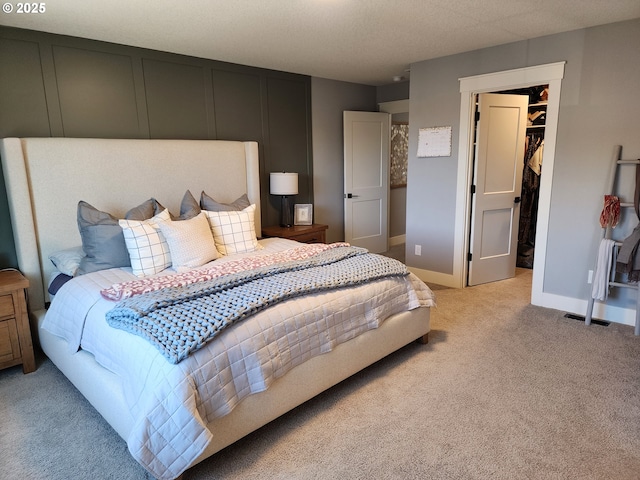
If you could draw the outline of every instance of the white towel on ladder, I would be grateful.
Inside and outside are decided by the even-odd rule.
[[[592,298],[602,301],[606,300],[608,296],[609,290],[608,286],[612,263],[612,255],[615,242],[609,239],[602,239],[599,248],[595,274],[593,279]]]

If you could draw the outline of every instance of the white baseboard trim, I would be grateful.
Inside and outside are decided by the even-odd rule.
[[[538,303],[532,301],[533,304],[548,308],[564,311],[582,316],[586,314],[588,300],[577,299],[543,292],[540,296]],[[592,318],[626,325],[635,326],[635,321],[636,313],[634,309],[625,308],[608,305],[595,301]]]
[[[389,237],[389,246],[394,246],[406,243],[406,236],[404,233],[403,235],[399,235],[391,237]]]
[[[450,274],[443,274],[443,273],[426,270],[421,269],[409,266],[408,268],[410,272],[414,273],[419,278],[427,284],[432,283],[448,287],[455,288],[462,288],[458,283],[458,279],[454,275]]]
[[[543,292],[531,299],[532,304],[561,311],[578,315],[585,316],[588,303],[589,301]],[[625,308],[606,304],[596,301],[594,305],[592,318],[631,326],[635,326],[636,312],[634,308]],[[446,274],[417,268],[408,266],[409,270],[427,284],[432,283],[453,288],[463,288],[459,285],[457,277],[451,274]]]

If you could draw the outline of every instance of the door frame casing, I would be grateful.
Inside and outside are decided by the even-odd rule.
[[[468,268],[467,255],[469,248],[469,237],[471,202],[470,192],[472,179],[473,153],[474,96],[477,94],[544,84],[549,84],[549,91],[545,132],[545,147],[543,157],[544,174],[541,175],[536,234],[531,303],[539,306],[542,301],[543,286],[550,208],[561,86],[566,61],[463,78],[459,78],[461,95],[460,118],[459,151],[458,157],[453,270],[452,287],[465,288]]]

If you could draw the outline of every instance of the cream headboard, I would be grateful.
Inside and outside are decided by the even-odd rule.
[[[256,231],[260,236],[260,181],[257,142],[189,140],[80,139],[70,138],[5,138],[0,141],[0,153],[6,186],[19,267],[23,274],[30,280],[29,301],[31,312],[42,309],[47,298],[46,288],[53,266],[47,257],[55,251],[81,245],[77,224],[77,202],[82,199],[97,208],[122,217],[131,208],[153,197],[175,214],[179,212],[180,201],[188,188],[197,200],[203,190],[219,202],[231,202],[246,192],[251,202],[256,204]]]

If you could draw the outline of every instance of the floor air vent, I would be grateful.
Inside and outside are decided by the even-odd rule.
[[[566,318],[577,320],[584,322],[585,318],[586,317],[574,314],[567,313],[563,316]],[[611,322],[604,321],[602,320],[592,319],[590,323],[602,326],[609,326]]]

